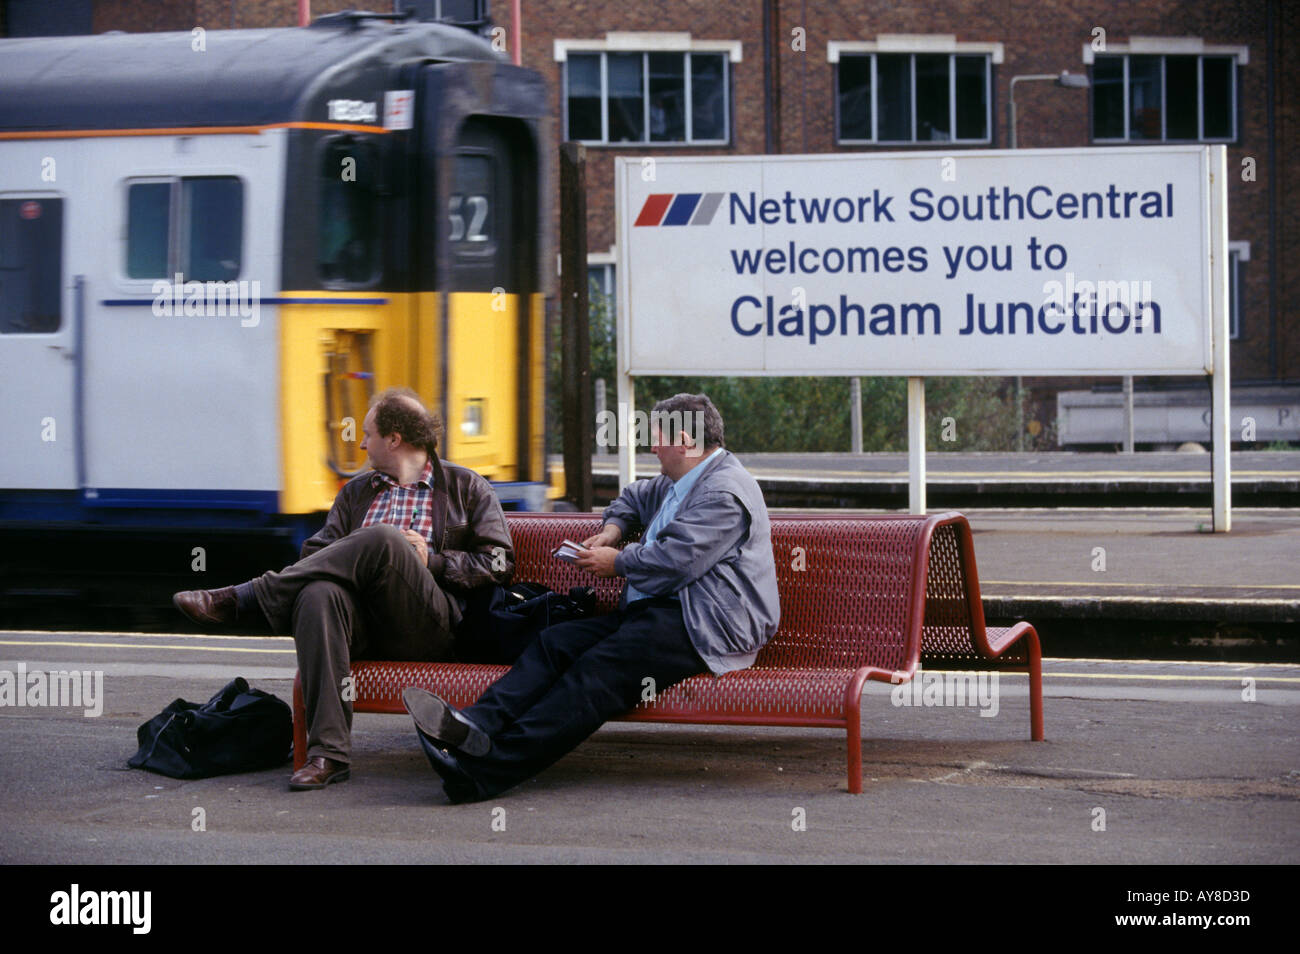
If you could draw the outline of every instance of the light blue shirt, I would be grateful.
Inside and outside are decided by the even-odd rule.
[[[653,544],[661,529],[675,517],[680,505],[696,482],[706,463],[722,452],[723,448],[719,447],[712,453],[675,482],[645,532],[641,542],[642,546],[649,546]],[[648,598],[652,595],[640,591],[629,582],[626,591],[627,603]],[[673,594],[674,599],[679,598]]]

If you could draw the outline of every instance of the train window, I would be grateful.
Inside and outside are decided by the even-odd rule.
[[[368,284],[376,277],[378,244],[374,182],[379,165],[374,147],[368,142],[351,137],[339,137],[326,142],[321,151],[318,235],[318,270],[323,281],[335,283]]]
[[[160,278],[168,275],[169,257],[169,223],[171,183],[167,182],[132,183],[128,189],[127,277],[141,279]]]
[[[445,230],[439,230],[439,239],[444,241],[450,254],[452,272],[450,286],[458,291],[487,291],[510,287],[516,282],[515,271],[522,264],[516,259],[521,247],[510,240],[513,190],[512,170],[520,160],[512,154],[512,141],[493,122],[480,117],[470,117],[460,130],[455,152],[450,165],[450,186],[445,208]]]
[[[49,333],[58,331],[61,325],[62,227],[62,199],[35,196],[31,198],[0,199],[0,334]]]
[[[233,279],[240,273],[243,214],[243,190],[241,181],[233,177],[188,178],[182,181],[185,217],[189,224],[183,271],[187,279],[203,281],[221,281]]]
[[[185,280],[222,281],[234,279],[240,274],[242,260],[243,184],[237,177],[191,177],[130,183],[127,192],[127,230],[126,275],[134,279],[168,279],[179,273]]]
[[[449,241],[456,243],[458,254],[490,253],[493,249],[494,230],[492,200],[494,195],[493,164],[490,156],[481,154],[462,155],[456,156],[455,191],[449,199],[450,227]]]

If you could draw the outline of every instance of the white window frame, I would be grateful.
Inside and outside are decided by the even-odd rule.
[[[1090,142],[1111,144],[1171,142],[1233,143],[1240,137],[1237,67],[1249,64],[1249,50],[1248,46],[1207,44],[1199,37],[1147,37],[1135,36],[1125,43],[1106,43],[1104,49],[1094,50],[1091,44],[1083,44],[1082,60],[1085,66],[1094,67],[1097,56],[1123,58],[1123,136],[1103,138],[1092,136],[1093,116],[1089,117]],[[1133,56],[1160,56],[1161,102],[1161,134],[1158,140],[1135,140],[1131,138],[1130,81],[1130,63]],[[1166,58],[1172,56],[1197,56],[1197,138],[1189,140],[1179,139],[1170,140],[1167,134],[1167,108],[1168,88],[1166,72]],[[1235,67],[1229,72],[1230,84],[1228,99],[1231,113],[1231,131],[1228,137],[1207,138],[1204,134],[1204,60],[1208,57],[1231,57]],[[1095,101],[1091,104],[1095,113]]]
[[[743,53],[741,41],[705,40],[693,39],[689,33],[610,32],[602,39],[555,39],[554,56],[557,63],[566,64],[571,53],[600,54],[601,139],[578,140],[589,146],[672,148],[730,145],[732,77],[731,64],[741,62]],[[650,76],[648,55],[652,53],[682,53],[683,59],[685,140],[657,141],[648,138],[635,142],[609,141],[608,88],[608,53],[638,53],[642,55],[643,135],[650,136]],[[723,54],[723,128],[726,135],[721,139],[692,139],[693,123],[690,54]],[[565,138],[569,138],[569,69],[562,65],[562,119]]]
[[[834,116],[836,143],[842,145],[889,145],[900,144],[937,147],[989,144],[993,142],[993,67],[1003,62],[1003,47],[1001,43],[959,42],[951,34],[882,34],[873,41],[832,41],[827,44],[827,60],[835,66],[834,101]],[[949,120],[953,136],[947,140],[920,140],[916,138],[916,55],[939,54],[948,54]],[[880,140],[878,128],[879,118],[877,56],[881,53],[909,54],[911,89],[911,139]],[[839,61],[845,56],[869,56],[872,100],[872,126],[870,139],[841,137]],[[976,139],[960,139],[956,137],[957,115],[955,57],[959,55],[981,55],[986,57],[985,86],[985,137]]]

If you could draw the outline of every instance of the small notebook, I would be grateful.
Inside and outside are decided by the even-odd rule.
[[[551,552],[555,558],[572,563],[577,563],[578,554],[589,549],[580,543],[565,539],[561,545]]]

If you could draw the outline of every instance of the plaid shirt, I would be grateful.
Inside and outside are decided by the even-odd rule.
[[[433,468],[431,460],[425,466],[420,476],[414,484],[401,485],[389,475],[377,471],[371,478],[372,486],[386,485],[387,489],[375,497],[367,511],[361,527],[367,527],[378,524],[388,524],[403,529],[413,529],[428,541],[432,552],[436,549],[432,540],[433,524],[432,504],[433,498],[432,478]]]

